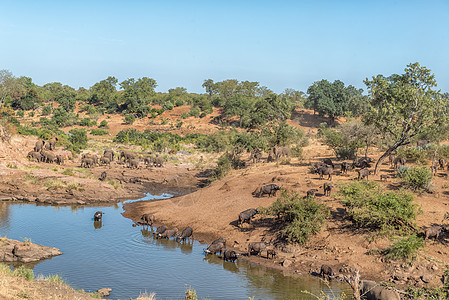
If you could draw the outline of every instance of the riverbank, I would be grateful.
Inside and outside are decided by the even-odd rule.
[[[19,201],[35,203],[44,203],[54,205],[78,205],[115,203],[125,199],[138,199],[144,197],[144,193],[154,191],[169,192],[176,195],[188,193],[196,189],[201,182],[197,175],[200,171],[189,165],[180,165],[166,164],[163,168],[140,166],[136,169],[128,168],[125,164],[115,160],[110,165],[91,168],[80,168],[80,157],[67,159],[60,165],[31,161],[26,158],[28,152],[32,149],[36,139],[14,136],[10,143],[0,143],[0,151],[3,155],[0,159],[0,201]],[[60,147],[55,153],[67,154]],[[105,180],[100,180],[102,172],[106,172]]]
[[[347,275],[358,269],[362,279],[390,282],[401,288],[411,285],[417,287],[434,287],[441,286],[441,279],[447,264],[448,247],[444,243],[427,241],[425,251],[421,252],[416,261],[411,265],[399,261],[385,262],[379,252],[375,253],[372,249],[386,249],[392,242],[387,238],[370,239],[370,232],[355,230],[349,219],[345,217],[345,211],[335,190],[330,197],[322,194],[322,182],[317,175],[310,174],[310,162],[292,161],[289,165],[280,165],[273,163],[254,165],[242,170],[234,170],[229,176],[214,182],[209,186],[187,195],[164,200],[128,203],[124,205],[124,216],[136,221],[145,213],[154,214],[157,225],[163,224],[169,227],[176,227],[180,230],[190,225],[194,231],[194,238],[206,244],[219,237],[226,237],[227,247],[244,254],[243,259],[281,270],[288,274],[318,274],[322,264],[330,265],[336,274]],[[275,183],[285,188],[305,195],[307,190],[314,188],[318,190],[316,199],[329,207],[331,214],[321,232],[315,236],[304,246],[281,243],[277,240],[278,231],[272,228],[273,220],[259,215],[255,217],[251,225],[245,224],[242,229],[237,226],[238,213],[249,208],[268,207],[275,201],[276,197],[254,197],[251,193],[260,185]],[[424,212],[417,218],[418,226],[428,225],[428,219],[441,220],[448,204],[448,198],[445,194],[431,195],[417,195],[416,201]],[[274,244],[279,255],[273,260],[264,257],[246,256],[248,242],[266,241]],[[356,177],[356,172],[348,176],[334,176],[333,182],[335,187],[340,183]],[[326,150],[315,146],[314,158],[317,154],[326,155]],[[444,185],[439,178],[435,178],[435,186]],[[392,186],[397,185],[393,177],[388,184]]]

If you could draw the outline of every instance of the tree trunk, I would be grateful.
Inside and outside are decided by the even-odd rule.
[[[379,168],[383,160],[388,156],[395,150],[400,146],[407,144],[409,143],[405,143],[406,137],[402,137],[402,138],[387,150],[379,159],[376,164],[374,172],[374,175],[376,175]]]
[[[367,158],[368,150],[369,146],[368,142],[365,150],[365,158]]]

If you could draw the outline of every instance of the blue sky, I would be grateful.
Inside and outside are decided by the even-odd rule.
[[[449,91],[449,1],[233,1],[65,1],[0,1],[0,69],[7,69],[17,76],[29,76],[39,85],[57,81],[77,88],[81,86],[87,88],[109,76],[115,76],[120,82],[129,78],[152,77],[158,82],[158,92],[181,86],[192,92],[205,92],[201,86],[204,80],[210,78],[216,81],[231,79],[255,81],[277,92],[290,88],[305,91],[315,81],[325,79],[332,81],[337,79],[365,90],[363,80],[374,75],[401,73],[409,62],[417,62],[432,70],[436,77],[440,90]]]

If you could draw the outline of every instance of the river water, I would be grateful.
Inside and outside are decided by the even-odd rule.
[[[157,299],[184,299],[186,285],[195,289],[200,298],[206,297],[212,299],[247,299],[252,296],[256,299],[315,299],[301,292],[306,289],[317,295],[322,291],[329,295],[339,295],[342,290],[349,292],[346,285],[332,283],[329,288],[321,280],[309,276],[298,278],[283,276],[281,272],[241,260],[234,263],[224,261],[214,255],[205,256],[203,249],[207,247],[197,242],[182,244],[172,240],[153,239],[151,227],[147,230],[141,226],[132,227],[133,222],[121,215],[123,211],[121,204],[106,207],[76,206],[53,206],[28,204],[0,203],[0,236],[21,240],[28,238],[35,243],[59,248],[64,254],[29,266],[33,268],[35,275],[58,274],[69,284],[76,289],[92,291],[105,287],[112,288],[111,299],[122,299],[137,298],[139,294],[155,292]],[[99,210],[104,212],[102,223],[93,222],[93,214]],[[160,196],[146,195],[145,200],[166,198],[170,196],[164,194]]]

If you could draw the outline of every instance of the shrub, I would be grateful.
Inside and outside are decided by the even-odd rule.
[[[87,135],[87,131],[84,129],[78,129],[74,128],[76,129],[71,129],[69,132],[69,141],[71,144],[66,147],[71,149],[69,150],[73,150],[76,152],[87,147],[87,142],[88,140]]]
[[[189,115],[195,117],[199,117],[201,113],[201,111],[199,107],[192,107],[189,113]]]
[[[402,149],[398,149],[397,152],[397,156],[406,158],[408,162],[414,162],[423,164],[426,163],[429,157],[430,153],[424,149],[420,147],[410,147],[412,148]]]
[[[309,241],[310,237],[320,231],[324,223],[325,218],[329,215],[329,211],[326,205],[317,202],[311,197],[304,198],[295,192],[284,190],[278,200],[273,203],[269,208],[262,210],[264,214],[272,215],[277,217],[282,225],[281,238],[285,239],[290,242],[295,242],[300,244],[304,244]]]
[[[203,118],[208,114],[206,112],[200,112],[202,113],[198,116],[201,118]]]
[[[16,116],[20,117],[24,117],[24,111],[22,110],[17,110],[16,115]]]
[[[52,107],[50,106],[43,106],[42,112],[42,116],[48,115],[52,113]]]
[[[431,186],[432,174],[431,170],[427,167],[424,166],[420,167],[414,167],[407,169],[403,171],[400,177],[403,179],[406,186],[410,188],[415,191],[429,191]]]
[[[60,276],[56,274],[51,274],[47,276],[44,280],[48,282],[53,282],[59,284],[63,284],[65,283],[64,279]]]
[[[393,230],[399,232],[408,232],[414,229],[414,221],[418,212],[418,205],[413,202],[413,195],[405,192],[384,192],[377,183],[369,181],[358,181],[354,182],[341,184],[339,193],[343,196],[342,204],[347,208],[348,213],[352,220],[358,227],[379,230],[384,233]]]
[[[226,154],[223,155],[218,159],[216,172],[215,177],[219,179],[224,177],[231,171],[232,167],[232,163],[230,155],[226,153]]]
[[[106,130],[100,129],[92,129],[90,132],[91,135],[100,136],[104,135],[108,135],[110,133]]]
[[[355,149],[346,148],[342,147],[335,150],[336,156],[340,159],[344,160],[349,159],[354,159],[355,157]]]
[[[26,278],[29,282],[30,281],[34,280],[34,273],[32,269],[29,269],[23,266],[18,266],[20,267],[15,268],[13,272],[13,275]]]
[[[409,262],[415,259],[418,251],[425,246],[424,242],[422,238],[415,235],[409,235],[411,236],[396,239],[396,242],[389,247],[385,252],[385,258],[389,260],[404,260]]]
[[[181,119],[185,119],[189,117],[189,114],[184,112],[180,117]]]
[[[106,120],[102,120],[100,123],[99,128],[104,128],[106,129],[110,128],[108,126],[108,122]]]
[[[133,124],[135,121],[135,116],[132,114],[126,114],[124,118],[124,123],[127,124]]]
[[[303,153],[303,149],[302,148],[300,145],[295,145],[297,146],[291,147],[290,151],[291,149],[291,155],[294,157],[301,158]]]
[[[30,111],[28,114],[29,117],[34,117],[35,116],[35,112],[34,111]]]

